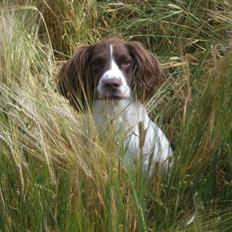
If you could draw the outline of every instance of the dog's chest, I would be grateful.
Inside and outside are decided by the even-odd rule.
[[[113,128],[123,139],[126,152],[124,160],[126,165],[133,163],[136,157],[142,157],[144,169],[148,171],[150,165],[151,161],[154,166],[156,161],[165,161],[169,155],[170,156],[172,152],[168,141],[166,137],[162,131],[155,123],[151,121],[148,115],[146,110],[143,105],[137,102],[131,102],[127,100],[113,101],[111,102],[100,100],[95,101],[93,108],[93,116],[97,127],[100,132],[106,134]]]
[[[142,107],[140,103],[138,103],[132,102],[128,100],[118,100],[111,101],[97,100],[94,102],[93,109],[93,116],[97,127],[99,131],[103,132],[104,131],[112,129],[112,128],[117,129],[118,132],[123,134],[126,135],[132,131],[135,130],[139,122],[143,122],[146,118],[146,110]],[[148,123],[147,121],[146,124]]]

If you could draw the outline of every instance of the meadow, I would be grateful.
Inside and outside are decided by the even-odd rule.
[[[0,232],[29,231],[67,232],[78,231],[168,231],[172,232],[195,231],[232,231],[232,34],[232,0],[127,0],[123,1],[69,0],[0,0],[0,228]],[[150,115],[165,132],[171,142],[174,152],[172,166],[164,176],[158,168],[153,178],[147,179],[138,171],[134,173],[127,172],[120,161],[123,154],[120,141],[116,142],[113,134],[109,133],[106,140],[99,135],[90,119],[74,110],[65,99],[58,94],[56,88],[56,78],[62,64],[82,45],[93,43],[112,34],[128,40],[135,40],[141,42],[159,58],[166,77],[165,82],[146,105]]]

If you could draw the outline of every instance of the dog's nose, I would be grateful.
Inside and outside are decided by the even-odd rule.
[[[103,80],[102,85],[103,83],[103,87],[109,90],[115,90],[119,88],[122,84],[122,80],[117,78],[111,78]]]

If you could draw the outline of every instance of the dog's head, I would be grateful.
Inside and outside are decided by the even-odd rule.
[[[83,109],[87,104],[96,99],[125,99],[133,97],[143,102],[150,98],[157,86],[162,83],[164,76],[161,70],[159,63],[155,57],[138,42],[128,42],[115,38],[110,38],[101,41],[93,45],[91,45],[80,48],[78,52],[63,65],[58,77],[58,88],[60,93],[68,99],[75,108]]]

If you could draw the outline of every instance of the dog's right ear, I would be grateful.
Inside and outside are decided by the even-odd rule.
[[[58,75],[57,82],[57,86],[59,93],[68,99],[70,103],[75,109],[79,110],[83,110],[89,102],[91,94],[91,91],[93,91],[93,86],[90,86],[92,82],[88,80],[90,77],[90,69],[88,63],[90,56],[90,46],[86,46],[79,49],[77,53],[64,64],[60,71]],[[88,82],[88,87],[87,85]]]
[[[160,66],[158,59],[154,57],[152,53],[146,49],[145,49],[141,43],[133,41],[126,43],[130,53],[133,58],[134,58],[135,62],[135,77],[133,81],[134,87],[134,91],[136,92],[138,99],[142,101],[142,102],[150,99],[154,94],[154,92],[158,86],[162,84],[164,81],[164,74]]]

